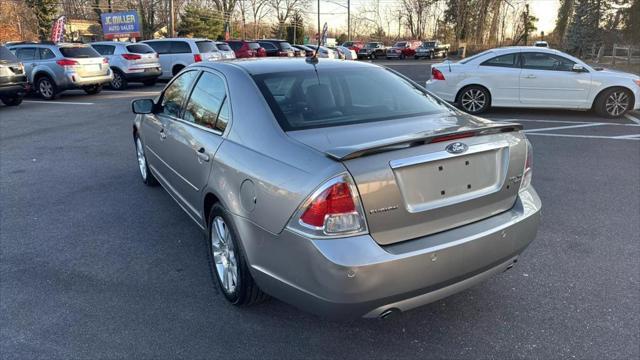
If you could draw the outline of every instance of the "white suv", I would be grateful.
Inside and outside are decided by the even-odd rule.
[[[167,79],[172,77],[185,67],[195,62],[220,60],[222,56],[214,41],[202,38],[167,38],[165,39],[148,40],[141,42],[149,45],[158,53],[162,70],[161,78]]]
[[[126,88],[129,82],[140,82],[147,86],[154,85],[161,74],[161,68],[158,55],[151,47],[145,44],[126,42],[95,42],[90,44],[98,53],[108,59],[110,67],[113,73],[113,79],[110,87],[116,90],[121,90]]]

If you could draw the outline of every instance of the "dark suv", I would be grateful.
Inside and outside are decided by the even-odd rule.
[[[27,80],[23,65],[14,54],[9,51],[6,47],[0,45],[0,99],[6,106],[16,106],[20,104],[26,92],[27,86]]]
[[[260,45],[262,47],[266,50],[266,55],[269,56],[292,57],[295,56],[294,50],[290,44],[285,40],[275,40],[272,39],[268,40],[259,40],[257,41]]]

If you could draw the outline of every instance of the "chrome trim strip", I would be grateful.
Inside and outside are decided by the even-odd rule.
[[[493,142],[469,146],[469,149],[465,152],[458,154],[453,154],[446,151],[441,151],[420,155],[402,159],[393,160],[389,162],[392,169],[411,166],[423,163],[451,158],[493,150],[499,150],[503,148],[509,147],[509,143],[506,141],[496,141],[498,142]],[[443,142],[446,146],[449,143]]]
[[[151,148],[147,147],[148,150],[160,161],[169,169],[181,179],[196,191],[200,191],[200,190],[181,175],[161,158],[158,154],[154,152]]]

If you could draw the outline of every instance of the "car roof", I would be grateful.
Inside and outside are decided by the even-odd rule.
[[[325,59],[318,59],[318,63],[314,66],[302,58],[248,58],[246,59],[237,59],[232,62],[223,62],[199,63],[200,66],[215,68],[219,65],[227,64],[242,69],[252,75],[256,75],[272,73],[302,71],[307,70],[313,72],[315,68],[319,69],[341,69],[348,68],[350,69],[377,68],[381,67],[370,63],[360,62],[346,62],[341,60]]]
[[[142,42],[148,42],[167,41],[214,41],[206,38],[162,38],[160,39],[155,39],[145,40]]]
[[[122,45],[126,46],[128,45],[139,44],[137,43],[125,41],[98,41],[96,42],[91,42],[90,45]]]

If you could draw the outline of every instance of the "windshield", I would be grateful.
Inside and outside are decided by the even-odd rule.
[[[376,48],[378,45],[378,43],[367,43],[366,46],[366,48]]]
[[[422,47],[427,48],[431,47],[435,47],[436,42],[426,42],[422,44]]]
[[[215,44],[211,41],[197,41],[196,44],[200,53],[207,53],[214,52],[218,51],[218,50]]]
[[[259,49],[261,47],[260,44],[253,42],[249,43],[247,44],[249,44],[249,48],[255,50]]]
[[[398,42],[393,46],[396,47],[404,47],[406,46],[406,42]]]
[[[460,61],[461,64],[465,64],[475,59],[479,58],[488,54],[492,53],[491,49],[486,51],[482,52]]]
[[[283,50],[288,50],[292,49],[291,45],[287,42],[281,42],[280,45]]]
[[[228,44],[224,43],[219,43],[215,45],[217,46],[217,48],[222,51],[232,51]]]
[[[345,47],[349,47],[353,46],[353,42],[347,41],[349,42],[345,42],[341,45]]]
[[[130,45],[126,46],[127,51],[131,53],[144,54],[148,54],[156,52],[149,46],[144,44],[136,44],[134,45]]]
[[[312,70],[254,75],[253,77],[283,130],[288,131],[389,120],[447,111],[448,108],[413,84],[384,68],[343,69]]]
[[[72,47],[60,47],[60,51],[64,57],[73,58],[87,58],[100,57],[100,54],[91,47],[85,46],[79,47],[81,46],[76,46]]]

